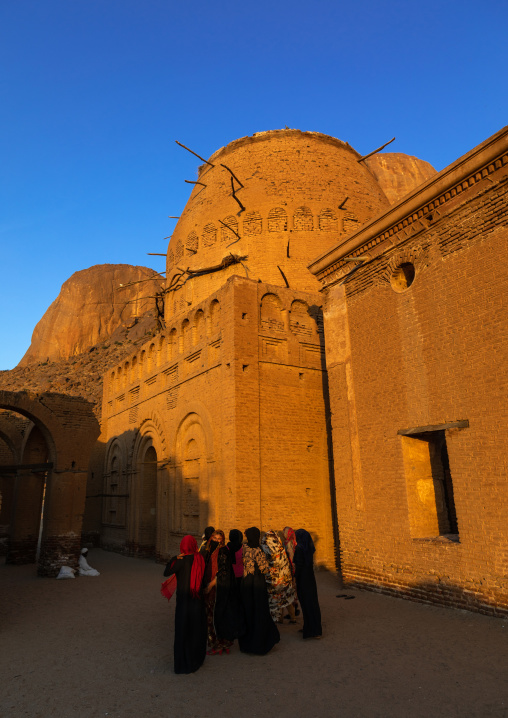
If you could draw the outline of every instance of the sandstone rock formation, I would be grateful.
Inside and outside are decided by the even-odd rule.
[[[155,312],[154,292],[162,290],[162,283],[153,269],[122,264],[118,265],[97,265],[75,273],[63,284],[59,295],[46,312],[35,328],[31,345],[21,361],[19,366],[27,366],[38,362],[57,361],[81,354],[90,348],[111,338],[114,332],[139,324],[138,329],[130,334],[131,339],[144,335],[147,328],[142,320],[149,312],[152,318]],[[135,282],[140,282],[124,288],[119,285],[128,285]]]
[[[412,156],[400,153],[379,153],[367,159],[365,163],[376,178],[391,204],[395,203],[407,194],[436,174],[436,170],[427,162]]]
[[[24,366],[19,365],[12,370],[0,371],[0,389],[12,391],[26,391],[38,393],[51,392],[79,397],[95,403],[95,413],[100,419],[102,398],[103,376],[110,367],[116,365],[136,350],[136,344],[146,342],[150,336],[156,333],[155,321],[146,315],[135,327],[136,332],[145,326],[145,333],[135,340],[131,340],[129,329],[118,329],[106,343],[90,348],[84,353],[61,360],[30,363]]]

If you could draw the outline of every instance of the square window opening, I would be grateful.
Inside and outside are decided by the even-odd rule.
[[[402,443],[407,492],[411,534],[413,538],[424,538],[446,536],[458,540],[458,526],[455,506],[453,484],[447,447],[445,430],[437,430],[401,436]]]

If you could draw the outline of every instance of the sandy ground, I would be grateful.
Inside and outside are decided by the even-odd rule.
[[[324,629],[324,639],[303,641],[295,626],[282,626],[280,644],[265,658],[241,654],[236,646],[230,655],[208,657],[199,672],[185,677],[173,674],[172,656],[174,607],[159,595],[163,567],[152,562],[127,558],[96,549],[89,552],[89,563],[102,572],[100,577],[60,581],[36,577],[34,566],[0,566],[0,715],[4,718],[72,718],[170,716],[177,718],[197,717],[294,716],[389,717],[508,717],[508,622],[467,612],[421,605],[366,592],[346,592],[356,600],[337,599],[336,594],[344,593],[333,576],[323,573],[317,574]]]

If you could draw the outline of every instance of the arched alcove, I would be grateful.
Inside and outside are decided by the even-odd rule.
[[[216,241],[217,237],[217,229],[213,223],[208,223],[203,230],[203,246],[208,247],[214,245]]]
[[[186,242],[186,246],[185,244],[186,249],[185,254],[190,257],[197,253],[198,249],[198,238],[197,233],[193,231],[189,233]]]
[[[195,315],[193,325],[193,344],[199,344],[205,336],[205,318],[203,310],[198,310]]]
[[[157,494],[157,453],[153,445],[148,445],[142,456],[141,473],[141,480],[142,484],[141,491],[140,519],[138,537],[138,544],[141,549],[142,546],[143,553],[151,553],[155,554],[156,546],[157,514],[156,516]]]
[[[313,230],[313,218],[312,211],[307,207],[303,206],[296,209],[294,213],[293,221],[294,231],[309,231]]]
[[[262,219],[260,213],[257,211],[251,211],[246,213],[243,223],[243,231],[245,235],[254,235],[262,233]]]
[[[221,226],[221,241],[227,243],[236,241],[238,239],[237,235],[238,231],[238,221],[232,214],[223,220],[223,224]]]
[[[127,485],[126,456],[118,439],[114,439],[110,444],[107,453],[103,487],[104,493],[102,509],[102,525],[117,528],[125,528],[127,515],[127,505],[128,495]]]
[[[338,219],[336,214],[334,210],[329,208],[324,208],[320,213],[318,219],[319,231],[338,231]]]
[[[262,297],[260,309],[260,323],[262,328],[269,331],[281,332],[285,330],[285,320],[282,303],[279,297],[273,293],[269,293]]]
[[[316,323],[314,318],[309,311],[309,305],[305,302],[301,300],[296,300],[292,302],[290,310],[290,328],[291,332],[303,338],[311,338],[316,332]]]
[[[278,207],[270,209],[268,216],[268,232],[281,232],[287,230],[287,214],[286,210],[282,207]]]
[[[130,483],[128,517],[128,542],[129,552],[135,555],[154,557],[160,553],[160,544],[161,522],[165,519],[167,524],[167,510],[161,510],[161,487],[165,486],[163,496],[167,496],[167,469],[161,466],[166,454],[162,425],[156,415],[142,421],[134,443],[132,458],[132,477]]]
[[[189,413],[179,426],[176,439],[175,461],[176,469],[174,525],[177,531],[198,536],[202,528],[202,524],[208,520],[208,498],[209,484],[207,454],[207,444],[200,416],[195,413]]]
[[[213,335],[220,331],[220,304],[218,300],[214,299],[210,305],[210,313],[209,317],[210,327],[210,335],[214,336]]]

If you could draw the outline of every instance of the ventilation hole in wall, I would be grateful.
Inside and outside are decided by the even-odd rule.
[[[242,369],[244,372],[247,371],[247,370],[249,366],[250,365],[242,365]]]
[[[129,391],[129,394],[130,402],[133,403],[139,398],[140,388],[141,387],[137,386]]]
[[[185,252],[187,256],[193,256],[197,252],[198,248],[198,237],[195,232],[191,232],[188,236],[186,242],[186,252]]]
[[[206,247],[212,246],[216,242],[217,236],[217,230],[214,224],[210,223],[204,226],[203,233],[203,245]]]
[[[129,423],[132,424],[137,422],[139,406],[135,406],[130,409],[129,414]]]
[[[166,399],[166,404],[168,409],[172,409],[176,407],[178,398],[178,386],[167,392]]]
[[[401,293],[408,289],[413,283],[415,276],[415,266],[411,263],[407,262],[401,264],[395,269],[390,278],[390,283],[395,292]]]
[[[249,235],[261,234],[262,230],[262,220],[260,215],[258,211],[253,211],[246,214],[244,219],[243,228],[244,234]]]
[[[277,207],[270,210],[268,216],[268,232],[278,232],[287,230],[287,214],[284,208],[280,207]]]
[[[245,320],[247,317],[247,313],[243,312],[245,313],[242,313],[242,320]]]
[[[170,267],[172,267],[174,263],[174,254],[172,250],[169,250],[167,256],[167,260],[169,268]]]
[[[175,261],[177,262],[183,258],[184,254],[184,249],[183,244],[181,240],[178,240],[175,247]]]

